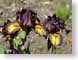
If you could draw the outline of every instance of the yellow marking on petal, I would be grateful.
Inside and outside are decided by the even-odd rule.
[[[18,22],[14,22],[10,24],[7,28],[8,32],[10,33],[16,30],[21,29],[21,28]]]
[[[61,40],[60,39],[60,34],[50,34],[49,38],[52,44],[55,45],[59,45]]]
[[[46,32],[42,26],[40,25],[36,25],[35,28],[36,32],[42,36],[46,34]]]

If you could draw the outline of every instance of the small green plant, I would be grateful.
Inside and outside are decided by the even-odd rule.
[[[71,0],[58,0],[60,1],[56,0],[55,0],[53,4],[52,5],[52,9],[53,7],[55,14],[56,12],[56,15],[64,19],[65,20],[67,20],[68,19],[71,14],[72,16],[72,4]]]
[[[20,44],[22,44],[23,41],[21,41],[25,39],[25,31],[19,31],[17,36],[13,39],[15,47],[16,48],[18,48]]]
[[[5,49],[3,45],[0,44],[0,54],[4,54],[5,53]]]
[[[69,6],[67,6],[63,8],[61,7],[60,9],[60,7],[56,9],[56,15],[59,16],[65,20],[67,20],[69,16],[70,16],[72,11],[72,7],[68,5]]]

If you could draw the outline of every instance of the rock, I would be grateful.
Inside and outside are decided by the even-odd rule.
[[[66,27],[64,27],[68,30],[72,30],[72,16],[70,16],[68,20],[66,22]]]
[[[29,35],[29,38],[27,38],[26,43],[29,41],[30,41],[29,50],[31,54],[46,54],[47,52],[47,40],[43,37],[41,37],[36,33],[32,31],[31,31]]]
[[[7,49],[10,47],[9,42],[10,41],[6,41],[6,37],[3,37],[3,35],[0,35],[0,44],[4,46],[6,50]]]

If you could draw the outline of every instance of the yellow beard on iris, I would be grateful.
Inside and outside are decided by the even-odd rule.
[[[21,28],[18,22],[14,22],[10,24],[9,24],[7,28],[7,31],[10,33],[16,30],[22,29]]]
[[[42,35],[40,36],[46,35],[46,31],[44,29],[41,25],[36,25],[35,28],[36,32],[40,35]]]
[[[56,46],[59,45],[61,40],[60,39],[60,34],[51,34],[50,33],[49,38],[52,44]]]

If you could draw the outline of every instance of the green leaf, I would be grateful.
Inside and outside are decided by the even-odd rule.
[[[56,15],[59,16],[65,20],[69,18],[68,17],[71,15],[71,11],[70,7],[68,8],[58,8],[56,11]]]
[[[25,31],[20,31],[18,34],[19,39],[20,38],[23,38],[24,40],[25,36]]]
[[[17,36],[13,39],[15,47],[18,48],[18,47],[23,41],[21,40],[25,39],[25,31],[19,31]]]
[[[4,49],[3,45],[0,44],[0,54],[4,54],[5,50],[5,47]]]
[[[53,6],[52,4],[52,7],[55,11],[56,15],[60,17],[65,20],[67,20],[68,19],[71,14],[72,16],[72,6],[71,1],[63,0],[59,1],[61,2],[55,2]]]

